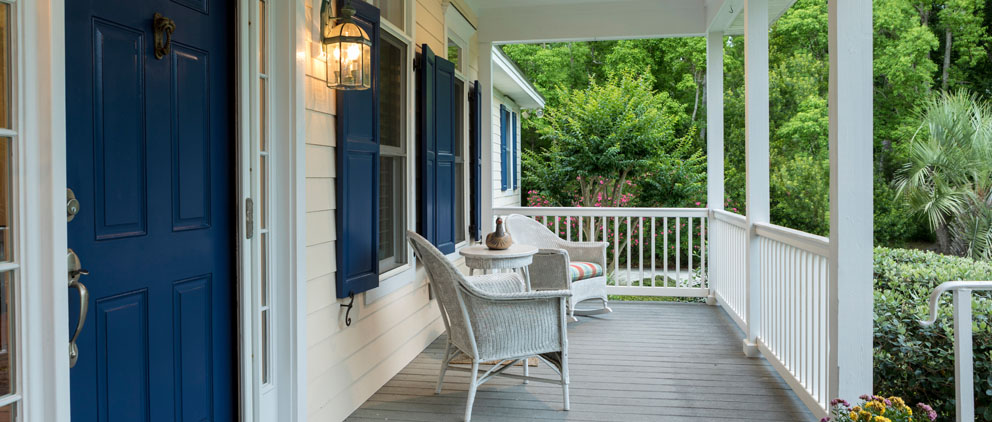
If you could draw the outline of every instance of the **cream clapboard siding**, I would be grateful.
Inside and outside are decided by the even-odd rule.
[[[509,111],[517,113],[517,139],[512,141],[517,142],[518,153],[517,168],[518,176],[522,176],[519,157],[522,151],[519,141],[521,119],[519,107],[509,98],[494,89],[493,108],[492,112],[493,118],[492,154],[493,160],[493,207],[504,207],[521,206],[521,191],[519,185],[512,189],[502,190],[500,143],[501,130],[500,125],[500,105],[504,105]],[[512,158],[512,146],[507,159],[510,165],[514,165]],[[508,174],[508,181],[512,180],[512,169]],[[508,136],[512,137],[512,130]],[[513,186],[508,183],[508,188]],[[509,124],[513,124],[511,119]]]
[[[356,297],[351,326],[345,327],[341,302],[335,298],[335,248],[341,246],[336,243],[335,205],[335,93],[324,85],[324,63],[317,58],[309,57],[305,86],[306,108],[306,236],[307,320],[306,324],[307,354],[307,414],[310,421],[339,421],[347,417],[444,331],[436,304],[430,301],[424,270],[410,267],[409,272],[415,272],[414,281],[367,305],[363,294]],[[416,0],[415,11],[416,22],[415,39],[418,44],[426,43],[441,56],[447,55],[441,0]],[[306,13],[310,22],[314,12],[308,4]],[[415,221],[408,221],[408,227],[415,227]],[[415,206],[411,197],[407,207]],[[464,268],[459,259],[458,266]]]

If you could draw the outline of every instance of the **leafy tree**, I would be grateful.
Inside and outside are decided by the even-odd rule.
[[[663,146],[671,143],[675,140],[674,128],[684,107],[672,100],[664,93],[655,93],[644,78],[625,73],[604,83],[592,81],[587,89],[558,88],[559,105],[548,106],[539,132],[551,145],[539,153],[531,151],[525,154],[525,183],[538,191],[545,191],[545,184],[550,178],[557,192],[548,192],[546,196],[555,197],[564,192],[576,192],[579,206],[617,206],[629,181],[641,178],[664,151]],[[559,183],[575,184],[575,188],[569,189]],[[565,203],[565,198],[558,197],[557,201]]]

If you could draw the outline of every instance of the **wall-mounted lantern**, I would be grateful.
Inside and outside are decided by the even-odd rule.
[[[321,7],[321,27],[323,48],[326,56],[326,81],[329,88],[344,90],[361,90],[370,88],[372,76],[371,67],[371,53],[372,43],[367,33],[354,20],[355,10],[348,2],[341,8],[340,17],[333,17],[331,0],[324,0]]]

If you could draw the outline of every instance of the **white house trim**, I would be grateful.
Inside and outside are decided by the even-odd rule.
[[[545,103],[544,99],[530,83],[519,69],[497,46],[493,46],[491,50],[492,52],[493,70],[493,87],[511,99],[523,109],[539,109],[544,107]]]
[[[24,419],[63,422],[69,420],[69,407],[68,308],[67,269],[65,257],[67,247],[65,205],[66,176],[65,159],[65,59],[64,0],[19,2],[18,20],[21,37],[17,42],[21,63],[20,74],[33,76],[20,80],[21,137],[32,141],[22,143],[23,180],[33,186],[22,193],[23,231],[33,241],[23,244],[22,278],[24,286],[21,317],[26,321],[23,339]]]

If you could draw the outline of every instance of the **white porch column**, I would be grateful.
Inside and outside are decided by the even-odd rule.
[[[723,77],[723,31],[716,31],[707,33],[706,107],[707,119],[707,206],[712,210],[722,210],[724,203],[724,100]],[[713,268],[713,247],[717,240],[712,229],[712,218],[707,231],[709,262],[707,278],[710,284],[710,297],[706,303],[715,304]]]
[[[767,0],[747,0],[745,7],[745,105],[746,163],[746,203],[748,228],[747,261],[746,265],[748,298],[747,299],[747,336],[744,342],[744,352],[749,356],[757,356],[759,352],[756,345],[760,324],[760,279],[759,240],[754,229],[754,223],[766,223],[770,221],[769,200],[769,102],[768,35],[769,25]]]
[[[493,124],[493,73],[492,69],[493,61],[493,44],[489,42],[479,42],[478,47],[479,56],[478,61],[479,66],[478,75],[481,93],[481,118],[480,122],[481,138],[481,217],[480,225],[483,237],[494,229],[493,198],[493,175],[492,164],[493,154],[492,150]]]
[[[707,162],[708,184],[707,197],[708,207],[712,209],[723,209],[724,199],[724,108],[723,69],[723,32],[709,32],[707,36],[706,106],[707,118]]]
[[[829,5],[829,66],[830,223],[829,310],[829,393],[832,398],[856,399],[860,394],[872,393],[873,289],[873,200],[872,145],[873,135],[872,106],[872,2],[868,0],[830,0]]]

